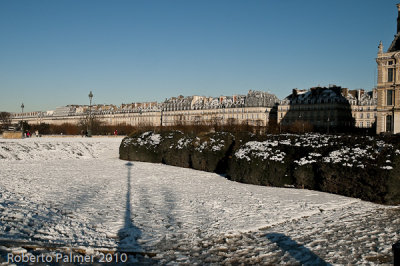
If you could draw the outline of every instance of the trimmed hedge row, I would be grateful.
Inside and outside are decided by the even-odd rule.
[[[379,138],[347,136],[303,135],[271,135],[262,137],[244,133],[234,135],[230,133],[222,132],[209,133],[194,135],[176,131],[157,133],[152,132],[138,133],[124,139],[120,147],[120,159],[164,164],[223,174],[234,181],[252,184],[281,187],[285,186],[323,191],[361,199],[383,204],[400,204],[400,138],[396,136]]]

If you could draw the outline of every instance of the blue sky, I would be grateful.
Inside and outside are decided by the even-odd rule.
[[[166,98],[179,95],[199,95],[214,96],[238,94],[245,94],[251,89],[269,91],[283,99],[294,88],[306,89],[313,86],[335,84],[352,89],[363,88],[370,90],[375,84],[377,47],[381,39],[386,50],[396,33],[397,1],[387,0],[303,0],[253,0],[249,1],[225,0],[159,0],[136,1],[132,0],[90,0],[80,1],[48,0],[28,1],[0,0],[0,111],[20,112],[21,101],[25,106],[25,111],[50,110],[69,104],[88,104],[88,93],[92,89],[95,103],[107,103],[116,104],[145,101],[162,101]]]

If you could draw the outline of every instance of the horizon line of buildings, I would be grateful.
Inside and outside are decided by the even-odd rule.
[[[157,102],[149,102],[122,104],[118,107],[112,104],[82,105],[70,105],[59,107],[54,110],[34,112],[12,113],[12,122],[17,122],[23,120],[31,124],[47,123],[52,124],[77,123],[83,119],[87,119],[89,113],[104,123],[111,125],[125,124],[135,126],[147,125],[152,126],[192,125],[209,124],[247,124],[257,126],[265,126],[273,120],[280,125],[289,126],[297,121],[307,122],[317,129],[328,127],[335,128],[352,127],[371,128],[375,125],[377,106],[377,96],[376,89],[366,91],[362,89],[352,90],[334,85],[327,87],[315,87],[308,90],[293,89],[292,94],[282,100],[278,99],[275,95],[268,92],[250,90],[246,95],[239,95],[212,97],[200,96],[184,96],[172,97],[161,103]]]

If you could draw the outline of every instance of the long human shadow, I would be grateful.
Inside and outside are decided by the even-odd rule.
[[[118,245],[117,250],[120,254],[124,253],[128,255],[132,255],[136,257],[140,262],[147,264],[151,264],[152,260],[149,258],[143,258],[146,256],[151,257],[155,255],[145,251],[140,245],[137,240],[141,237],[141,230],[137,227],[136,227],[132,221],[132,214],[131,203],[132,199],[131,179],[131,170],[133,163],[129,162],[125,164],[127,168],[127,185],[126,202],[124,220],[124,226],[118,232]]]
[[[277,244],[283,251],[287,252],[296,260],[303,265],[327,265],[332,266],[328,263],[321,258],[310,250],[304,246],[299,244],[286,235],[278,233],[269,233],[265,235],[270,241]]]
[[[115,254],[111,257],[113,261],[109,265],[125,265],[124,260],[129,259],[126,263],[130,265],[150,265],[157,264],[156,260],[152,259],[156,254],[147,251],[138,244],[137,240],[141,235],[141,230],[137,227],[136,227],[132,221],[132,214],[131,203],[132,199],[131,174],[132,163],[129,162],[125,164],[127,168],[127,183],[126,202],[124,218],[124,226],[118,232],[118,245],[116,249],[119,255]],[[0,246],[13,247],[23,247],[36,256],[40,256],[43,252],[40,250],[36,250],[35,247],[40,247],[51,250],[58,250],[56,249],[65,247],[65,244],[57,243],[34,242],[27,239],[22,239],[23,236],[17,235],[15,233],[7,235],[8,240],[1,236],[0,239]],[[7,258],[8,251],[4,250],[0,250],[0,263],[5,261]],[[49,265],[63,265],[63,263],[52,263]],[[0,225],[6,226],[4,222],[0,220]],[[131,256],[134,256],[135,261],[131,262]],[[17,202],[10,202],[6,205],[11,205]],[[73,249],[73,253],[71,254],[80,253]],[[97,248],[105,248],[103,247],[94,247]],[[59,254],[63,254],[62,250]],[[126,254],[127,256],[121,255]]]

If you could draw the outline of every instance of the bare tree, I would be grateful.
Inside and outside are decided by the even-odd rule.
[[[92,117],[94,116],[90,117],[85,117],[79,120],[79,121],[77,125],[81,131],[81,132],[84,131],[84,132],[88,129],[90,129],[91,130],[93,135],[101,134],[103,130],[104,124],[101,120],[96,117]]]
[[[7,129],[11,124],[11,114],[8,112],[0,112],[0,121],[1,125],[0,130],[0,132],[2,128]]]

